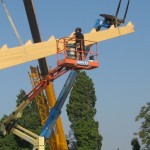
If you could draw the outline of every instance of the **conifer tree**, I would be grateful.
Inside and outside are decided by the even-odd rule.
[[[95,121],[94,117],[96,113],[95,102],[96,104],[96,98],[94,85],[92,81],[87,75],[85,71],[81,72],[80,72],[73,87],[69,98],[69,102],[67,105],[67,112],[69,119],[71,123],[70,127],[73,132],[74,130],[74,136],[76,140],[76,145],[78,150],[100,150],[102,145],[102,138],[98,131],[99,125],[100,124],[96,121]]]

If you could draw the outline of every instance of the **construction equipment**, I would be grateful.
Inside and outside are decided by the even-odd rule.
[[[98,67],[98,63],[96,59],[94,64],[94,60],[92,60],[92,63],[86,63],[86,66],[85,63],[85,58],[91,58],[87,56],[93,54],[92,51],[92,44],[88,50],[89,51],[84,51],[84,49],[81,50],[85,57],[83,60],[80,60],[84,63],[78,63],[78,60],[75,60],[75,62],[70,61],[69,65],[64,65],[66,64],[66,60],[71,59],[65,56],[64,54],[64,59],[59,61],[58,60],[57,66],[55,69],[51,70],[49,74],[45,79],[41,79],[41,80],[24,98],[25,100],[19,105],[15,112],[14,112],[8,117],[7,117],[1,125],[0,127],[0,131],[3,136],[10,132],[15,131],[16,120],[18,120],[22,115],[23,110],[25,109],[38,94],[42,92],[42,90],[46,88],[51,81],[53,81],[62,75],[70,70],[72,70],[61,92],[55,105],[51,110],[50,114],[45,124],[40,136],[44,136],[47,140],[51,135],[52,130],[56,122],[56,121],[60,114],[64,103],[73,85],[78,74],[78,70],[85,69],[93,69]],[[63,44],[64,49],[61,49],[61,51],[58,43],[57,52],[58,54],[63,51],[65,55],[68,52],[65,52],[69,50],[66,43],[67,43],[67,41],[63,39],[61,42],[61,44]],[[65,63],[63,64],[59,64],[60,61]],[[96,52],[96,54],[95,56],[99,55]],[[23,135],[25,134],[21,134],[21,138]],[[96,46],[96,50],[97,52],[97,47]],[[18,131],[17,133],[20,131],[16,130]],[[24,137],[23,137],[24,139],[26,138]]]
[[[66,99],[74,83],[79,72],[79,70],[86,69],[88,70],[96,68],[99,66],[98,61],[97,59],[94,59],[94,57],[98,57],[97,46],[95,47],[96,49],[94,53],[92,50],[92,46],[94,45],[90,45],[90,48],[89,46],[84,49],[82,48],[80,52],[82,55],[82,56],[81,60],[77,60],[75,57],[71,57],[70,59],[70,52],[74,54],[77,52],[76,48],[71,49],[67,47],[68,39],[69,38],[62,38],[57,41],[57,56],[60,55],[63,57],[61,59],[57,59],[57,65],[59,68],[58,70],[63,72],[58,75],[58,76],[62,75],[65,72],[69,70],[72,70],[69,75],[64,85],[63,89],[62,89],[55,105],[51,110],[50,114],[44,126],[40,135],[40,136],[44,136],[47,140],[51,135],[51,133],[54,126],[58,117],[61,113],[61,110]],[[93,59],[91,61],[91,55]],[[93,41],[90,42],[93,43]]]
[[[30,29],[34,43],[38,43],[41,42],[40,31],[39,33],[38,25],[36,17],[35,9],[34,4],[34,2],[30,0],[23,0],[23,1],[25,8],[27,16]],[[63,149],[68,149],[67,146],[67,144],[63,128],[62,122],[60,116],[59,119],[57,121],[56,126],[57,132],[55,132],[56,134],[54,135],[54,130],[52,136],[48,141],[51,150],[59,150],[60,148]],[[47,103],[45,103],[44,102],[43,107],[53,107],[56,101],[55,93],[53,88],[53,84],[51,82],[46,88],[45,90]],[[45,56],[41,58],[38,59],[38,60],[41,76],[41,78],[45,78],[48,74],[49,71]],[[45,119],[43,118],[40,119],[42,120],[40,121],[45,122]],[[48,116],[48,115],[46,112],[45,115],[46,119]],[[48,110],[47,110],[48,112],[50,111]],[[40,114],[40,109],[39,112]]]
[[[32,132],[16,124],[15,124],[13,128],[11,130],[12,133],[27,141],[33,145],[33,150],[45,150],[45,142],[44,137],[39,136]]]
[[[49,104],[48,106],[48,101],[46,96],[44,92],[42,90],[35,98],[37,106],[37,107],[39,114],[41,122],[42,127],[45,123],[49,114],[50,108]],[[30,66],[30,70],[29,75],[32,86],[34,88],[41,80],[40,70],[39,70],[38,66],[36,67]],[[57,134],[57,132],[53,132],[58,130],[56,129],[54,129],[52,133],[51,138],[48,139],[47,142],[50,147],[51,150],[57,150],[59,146],[59,142],[60,143],[58,139],[59,139]]]
[[[51,135],[51,133],[54,126],[59,115],[61,114],[61,110],[66,99],[73,85],[78,74],[78,73],[79,72],[72,70],[69,75],[60,94],[55,105],[51,110],[50,114],[41,132],[40,136],[45,137],[47,140]]]
[[[10,122],[14,122],[16,118],[17,120],[19,115],[20,117],[20,112],[22,112],[22,108],[24,109],[33,99],[36,96],[44,89],[47,87],[51,80],[52,81],[53,81],[60,76],[69,70],[62,66],[59,60],[58,63],[57,70],[56,68],[50,71],[49,76],[48,74],[47,78],[41,80],[26,96],[26,100],[17,108],[16,112],[11,114],[4,122],[5,128],[5,130],[3,130],[5,133],[10,132],[6,130],[9,129],[10,125]],[[125,34],[134,32],[133,26],[130,22],[128,25],[124,27],[116,28],[112,26],[110,29],[102,31],[98,31],[98,32],[95,31],[85,34],[85,39],[86,41],[86,38],[96,40],[92,42],[87,40],[87,42],[85,42],[85,46],[90,46],[100,41],[101,41],[115,37],[120,36]],[[28,45],[24,45],[24,47],[28,47],[29,51],[32,46],[33,49],[33,47],[35,48],[40,45],[40,47],[37,47],[37,52],[38,54],[38,50],[41,49],[44,51],[46,48],[47,46],[47,50],[50,50],[51,47],[56,48],[56,49],[57,50],[53,51],[53,54],[57,54],[59,51],[57,48],[62,49],[63,49],[64,45],[66,45],[66,43],[60,45],[59,47],[59,44],[57,44],[58,39],[57,42],[54,38],[49,41]],[[81,66],[84,68],[82,64],[76,64],[75,68],[78,70],[82,67]],[[15,51],[14,52],[20,48],[20,51],[22,47],[20,46],[21,47],[11,48]],[[2,51],[6,54],[8,48],[4,47],[7,49],[2,49]],[[6,64],[8,65],[8,59],[5,59]],[[64,50],[64,53],[66,49],[67,51],[67,45]],[[41,57],[39,53],[38,55],[39,59]],[[65,60],[69,58],[64,57]],[[75,63],[78,61],[76,60],[73,62]],[[70,41],[70,43],[73,43],[73,41]],[[105,36],[100,36],[100,35],[104,35]],[[47,45],[45,48],[45,44]],[[87,68],[87,66],[84,67]],[[104,34],[106,33],[107,35]],[[49,55],[51,54],[46,54]],[[3,56],[2,54],[1,56]],[[59,65],[60,63],[60,67]],[[58,54],[59,55],[59,52]],[[21,62],[22,64],[22,61]],[[89,67],[90,69],[90,66]],[[95,66],[94,67],[95,69]],[[18,111],[19,110],[21,111]]]
[[[94,26],[97,32],[98,31],[103,27],[106,28],[110,28],[113,24],[115,27],[122,25],[121,24],[125,22],[126,16],[128,11],[130,0],[128,0],[128,1],[124,15],[123,19],[119,19],[118,17],[119,9],[120,11],[121,0],[120,0],[118,4],[118,5],[115,16],[114,15],[104,14],[100,14],[100,17],[101,15],[104,19],[105,20],[99,19],[97,19]]]
[[[59,133],[63,133],[61,134],[65,135],[62,127],[61,126],[61,118],[59,117],[55,127],[53,127],[53,130],[51,136],[47,141],[49,145],[51,150],[58,150],[62,147],[67,147],[64,142],[63,137],[59,137],[61,136],[57,134]],[[41,123],[42,127],[45,123],[48,117],[49,113],[51,109],[54,104],[50,107],[48,103],[48,100],[44,92],[42,90],[35,98],[37,106],[41,121]],[[40,72],[38,66],[36,67],[31,66],[30,69],[29,75],[33,88],[41,81],[41,77]],[[54,97],[55,99],[55,95],[53,87],[53,83],[51,81],[48,86],[53,90],[50,91],[52,92],[47,95],[50,97],[51,101],[52,101]]]
[[[11,131],[15,134],[16,129],[20,129],[18,125],[15,124],[15,121],[21,117],[22,112],[39,93],[43,99],[42,90],[46,89],[50,86],[49,90],[46,90],[46,93],[50,92],[52,95],[46,94],[49,99],[53,99],[53,104],[50,104],[51,108],[50,115],[48,116],[49,111],[49,107],[44,99],[41,103],[36,103],[40,106],[43,101],[43,106],[48,107],[44,111],[44,115],[41,113],[41,121],[44,126],[40,136],[44,136],[46,140],[51,136],[52,130],[56,122],[57,129],[63,128],[59,125],[58,126],[56,121],[61,112],[61,108],[62,108],[68,94],[78,74],[78,71],[84,69],[88,70],[96,68],[99,66],[97,58],[98,55],[97,52],[91,52],[91,47],[98,42],[123,35],[134,32],[134,25],[130,22],[124,27],[117,27],[121,24],[118,23],[123,23],[125,22],[118,19],[113,20],[113,19],[108,20],[110,16],[102,14],[106,21],[110,21],[109,26],[102,26],[110,29],[99,31],[100,27],[91,30],[91,32],[84,34],[85,40],[85,46],[86,46],[85,50],[81,50],[82,56],[82,60],[77,60],[76,57],[77,50],[69,47],[66,45],[74,43],[74,41],[68,41],[67,38],[56,39],[52,35],[49,40],[50,41],[41,42],[40,38],[35,36],[35,41],[34,45],[30,40],[24,45],[17,47],[13,48],[9,48],[5,44],[1,49],[0,69],[2,69],[34,60],[39,59],[42,65],[40,63],[40,70],[45,69],[41,72],[43,77],[34,85],[32,90],[26,95],[26,99],[1,125],[1,131],[3,135],[7,135],[6,134]],[[72,70],[60,94],[56,103],[55,102],[54,93],[53,89],[52,82],[53,81],[68,71]],[[46,67],[43,68],[43,58],[49,56],[53,55],[57,53],[57,66],[55,69],[48,71]],[[67,146],[59,146],[65,142],[60,143],[60,145],[56,148],[62,150],[67,148]],[[121,2],[120,0],[116,14],[116,18],[118,14]],[[57,135],[54,135],[53,140],[57,141]],[[128,10],[129,2],[128,0],[126,11]],[[60,140],[65,139],[60,134]],[[30,0],[24,0],[24,2],[30,2]],[[36,143],[38,138],[36,135]],[[126,14],[125,16],[123,20],[125,20]],[[61,58],[58,56],[63,56]],[[35,145],[40,145],[39,143]],[[41,112],[44,110],[40,110],[42,111],[38,111]],[[46,65],[45,60],[44,63]],[[51,103],[51,101],[48,102]]]

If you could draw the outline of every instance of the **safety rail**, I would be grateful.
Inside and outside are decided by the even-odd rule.
[[[76,70],[87,69],[91,69],[95,68],[99,66],[98,61],[98,49],[97,42],[86,40],[82,41],[80,38],[82,44],[82,42],[86,43],[87,42],[92,44],[90,45],[85,47],[81,45],[76,44],[75,39],[70,40],[70,39],[66,37],[57,40],[57,56],[56,54],[57,60],[57,67],[64,66],[72,70],[72,69]]]

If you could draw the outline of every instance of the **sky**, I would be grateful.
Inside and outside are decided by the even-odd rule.
[[[97,112],[95,118],[95,120],[99,122],[99,131],[103,138],[102,145],[102,150],[117,150],[118,148],[121,150],[132,150],[131,141],[133,137],[133,133],[138,131],[140,127],[140,122],[135,122],[135,118],[139,113],[142,106],[146,105],[146,103],[150,101],[150,69],[149,65],[150,61],[150,42],[149,38],[150,32],[150,22],[149,11],[150,1],[148,0],[143,1],[135,0],[131,0],[125,24],[131,20],[135,27],[135,32],[124,36],[104,41],[98,44],[99,52],[99,57],[100,67],[96,69],[87,72],[87,73],[93,81],[97,99],[96,106]],[[89,32],[93,27],[96,19],[100,18],[99,14],[107,13],[108,14],[115,14],[118,3],[119,0],[90,0],[78,0],[74,1],[66,0],[61,1],[55,0],[56,1],[49,0],[39,1],[35,0],[34,2],[36,11],[37,19],[42,40],[47,41],[52,34],[57,38],[65,37],[70,35],[76,27],[81,27],[84,33]],[[15,110],[16,104],[16,96],[22,88],[28,93],[32,89],[28,73],[30,65],[37,66],[39,62],[35,61],[30,62],[9,68],[0,70],[0,118],[5,114],[9,115],[13,111]],[[24,44],[30,39],[32,39],[24,7],[22,0],[5,0],[6,6],[13,20]],[[6,44],[10,47],[14,47],[19,46],[19,42],[10,24],[1,4],[0,7],[0,47]],[[54,87],[56,96],[58,96],[65,81],[68,74],[66,74],[54,81]],[[69,128],[69,123],[66,112],[66,106],[68,99],[63,106],[61,117],[62,117],[65,134],[68,134]],[[127,0],[123,0],[118,17],[122,18],[124,13]],[[53,56],[47,58],[48,65],[54,67],[56,66],[56,58]]]

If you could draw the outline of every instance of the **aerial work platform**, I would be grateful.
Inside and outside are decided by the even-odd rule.
[[[60,67],[65,67],[71,70],[80,70],[84,69],[89,70],[96,68],[99,66],[98,59],[98,50],[97,43],[94,41],[90,41],[84,40],[84,43],[89,43],[89,46],[85,46],[83,47],[79,50],[75,45],[75,39],[71,40],[68,41],[68,38],[62,38],[58,40],[57,41],[57,66]],[[68,44],[69,42],[74,44]],[[90,44],[91,42],[91,46]],[[94,43],[96,44],[93,44]]]

